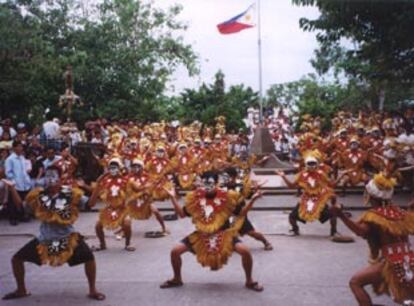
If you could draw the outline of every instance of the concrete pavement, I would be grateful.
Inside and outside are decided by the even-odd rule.
[[[98,270],[97,285],[108,297],[103,303],[86,299],[87,285],[82,266],[71,268],[67,266],[58,268],[44,267],[40,268],[32,264],[26,264],[26,275],[27,287],[32,293],[31,297],[13,301],[0,301],[1,305],[60,305],[111,305],[115,306],[132,305],[255,305],[317,306],[334,305],[340,306],[357,305],[348,287],[349,278],[357,271],[367,265],[368,248],[365,241],[356,237],[356,243],[344,244],[333,243],[328,239],[329,225],[316,223],[301,226],[302,237],[290,237],[286,235],[288,231],[287,211],[264,210],[251,212],[249,216],[259,231],[263,231],[276,249],[270,252],[264,251],[261,244],[249,237],[241,238],[251,249],[254,259],[254,276],[266,289],[261,293],[252,292],[243,288],[244,278],[239,256],[234,254],[227,265],[220,271],[212,272],[200,266],[192,254],[184,254],[183,259],[183,276],[185,284],[182,288],[161,290],[158,286],[172,275],[168,253],[174,244],[192,231],[193,227],[189,218],[166,223],[172,234],[164,238],[152,239],[144,238],[144,232],[160,229],[155,219],[133,223],[133,237],[132,244],[138,249],[131,253],[123,250],[123,241],[116,241],[112,233],[107,231],[108,251],[95,253]],[[0,295],[15,289],[10,263],[10,257],[38,231],[38,222],[32,222],[13,227],[3,220],[0,224]],[[93,229],[98,213],[82,213],[76,225],[79,232],[88,237],[87,243],[92,246],[98,243]],[[258,200],[256,207],[265,209],[284,203],[294,206],[298,199],[293,196],[272,196]],[[346,206],[361,206],[362,195],[352,195],[339,200]],[[390,306],[394,305],[388,297],[375,297],[374,302]],[[403,205],[408,199],[408,195],[396,195],[396,202]],[[339,231],[346,235],[352,235],[340,222]],[[171,207],[171,203],[165,202],[157,206],[166,208]],[[361,212],[353,212],[355,218]]]

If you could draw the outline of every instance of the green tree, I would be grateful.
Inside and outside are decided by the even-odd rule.
[[[245,87],[242,85],[231,86],[226,90],[223,72],[220,71],[216,73],[213,84],[203,84],[197,89],[186,89],[180,96],[181,101],[177,115],[185,123],[189,123],[195,120],[198,120],[206,124],[211,126],[215,124],[215,118],[221,115],[226,117],[226,126],[229,131],[236,131],[241,128],[245,127],[242,119],[246,118],[247,108],[257,103],[258,97],[258,93],[253,91],[250,87]]]
[[[173,6],[166,10],[157,9],[152,2],[132,0],[106,0],[92,8],[94,13],[90,15],[82,15],[81,1],[69,0],[47,1],[9,0],[0,4],[1,45],[0,64],[0,104],[2,116],[16,115],[22,118],[33,112],[32,119],[40,121],[44,110],[50,107],[56,113],[60,112],[57,106],[58,96],[64,92],[63,73],[67,64],[74,66],[74,91],[83,98],[85,106],[75,113],[75,120],[82,121],[92,116],[154,120],[160,117],[158,102],[163,100],[167,82],[180,64],[185,66],[190,75],[197,73],[197,58],[190,45],[184,43],[182,35],[187,27],[177,19],[182,7]]]
[[[272,85],[267,92],[267,101],[273,101],[273,104],[290,108],[297,111],[299,115],[310,114],[314,116],[318,116],[324,119],[325,127],[329,127],[330,120],[337,111],[342,109],[346,109],[354,112],[369,105],[369,98],[360,86],[353,81],[343,84],[336,82],[329,82],[318,80],[317,76],[313,74],[309,74],[298,81]],[[299,126],[302,123],[299,120]]]
[[[303,18],[299,21],[301,28],[306,31],[315,31],[319,45],[313,65],[321,75],[331,70],[336,74],[343,73],[356,83],[363,86],[369,93],[372,108],[381,108],[385,100],[391,106],[399,101],[394,100],[410,96],[414,81],[414,37],[412,33],[412,25],[414,21],[414,1],[362,1],[344,0],[340,1],[320,0],[292,0],[295,5],[312,5],[318,7],[321,16],[314,20]],[[350,47],[344,47],[344,39],[349,42]]]

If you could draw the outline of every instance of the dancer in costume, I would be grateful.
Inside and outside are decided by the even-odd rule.
[[[202,146],[202,142],[200,137],[196,137],[194,140],[193,144],[190,149],[190,153],[195,159],[199,160],[204,154],[205,149]]]
[[[183,285],[181,274],[181,268],[182,262],[181,255],[189,251],[193,252],[196,256],[199,263],[205,267],[209,267],[213,270],[217,270],[227,263],[228,259],[234,251],[241,255],[243,268],[245,272],[246,280],[245,286],[249,289],[256,291],[262,291],[263,287],[253,280],[252,275],[253,259],[249,250],[237,237],[244,218],[254,203],[262,194],[256,193],[252,198],[249,204],[244,207],[240,213],[239,218],[230,226],[229,219],[237,205],[237,193],[231,191],[227,191],[217,188],[218,177],[216,173],[212,172],[207,172],[202,175],[203,187],[187,194],[185,206],[181,207],[177,202],[175,195],[174,189],[168,190],[177,214],[182,218],[190,216],[197,230],[182,240],[181,243],[174,247],[171,252],[171,260],[174,273],[174,277],[170,280],[165,281],[160,287],[165,288],[178,287]]]
[[[198,175],[202,175],[203,173],[208,171],[212,171],[214,167],[214,160],[211,147],[211,139],[207,137],[207,138],[204,139],[204,145],[203,149],[200,153],[200,154],[198,158],[199,162],[195,165],[195,170]]]
[[[106,296],[97,290],[95,285],[96,275],[96,264],[93,254],[81,235],[75,231],[73,225],[78,217],[78,208],[77,206],[82,195],[82,191],[78,189],[62,185],[60,169],[55,166],[49,166],[45,173],[45,189],[41,188],[35,188],[27,195],[26,200],[27,204],[31,206],[37,218],[41,221],[40,230],[40,235],[29,242],[18,251],[12,258],[12,266],[17,285],[16,291],[7,294],[2,298],[5,300],[25,297],[30,295],[26,288],[24,276],[25,274],[24,262],[30,262],[39,265],[48,264],[54,267],[60,266],[66,263],[70,266],[73,266],[81,264],[85,264],[85,271],[89,286],[89,297],[98,300],[104,300]]]
[[[367,143],[369,144],[368,153],[368,161],[371,167],[377,171],[382,171],[384,167],[384,164],[382,158],[380,157],[383,153],[384,141],[383,137],[381,136],[381,132],[378,126],[374,126],[369,132]]]
[[[337,135],[334,136],[329,143],[328,148],[328,152],[331,152],[330,161],[331,159],[331,165],[333,169],[333,173],[335,178],[339,177],[338,176],[338,171],[341,165],[341,155],[344,151],[348,149],[349,145],[349,141],[347,128],[345,127],[341,127],[338,132]]]
[[[276,171],[276,174],[281,176],[285,183],[291,188],[302,188],[302,193],[300,201],[289,215],[289,221],[292,227],[291,232],[295,235],[299,235],[299,228],[297,221],[304,223],[319,220],[322,224],[329,220],[330,220],[330,235],[333,236],[337,233],[336,223],[336,218],[331,215],[327,205],[328,201],[336,199],[333,189],[335,182],[332,182],[327,176],[319,167],[319,155],[317,151],[310,151],[304,154],[305,169],[299,172],[296,177],[294,182],[292,182],[288,179],[283,171]]]
[[[397,181],[381,173],[374,176],[365,187],[365,202],[372,207],[362,215],[359,221],[355,222],[344,214],[340,205],[334,205],[331,209],[332,213],[338,216],[351,231],[367,240],[371,255],[370,265],[356,273],[350,281],[350,286],[353,293],[360,306],[372,306],[372,301],[364,287],[371,284],[376,294],[389,294],[398,304],[408,300],[414,300],[414,249],[409,242],[409,235],[414,235],[414,214],[413,207],[408,211],[400,208],[392,203],[393,189]]]
[[[161,227],[163,235],[168,235],[163,218],[158,210],[153,203],[152,197],[150,192],[151,188],[149,176],[144,170],[144,161],[139,158],[132,159],[131,172],[128,176],[127,181],[127,201],[128,213],[131,218],[138,220],[147,220],[154,214]]]
[[[62,179],[64,180],[64,184],[67,185],[71,185],[73,181],[75,178],[75,172],[77,167],[79,163],[77,159],[72,155],[71,155],[69,147],[66,145],[64,145],[61,152],[61,159],[58,160],[53,163],[53,165],[56,165],[60,170],[62,174]]]
[[[172,160],[172,165],[176,178],[177,185],[184,190],[190,190],[194,188],[194,182],[196,178],[195,166],[198,161],[188,150],[188,145],[185,143],[180,143],[178,146],[178,151],[176,155]]]
[[[249,176],[252,168],[255,165],[261,165],[265,163],[265,162],[271,157],[267,155],[260,159],[259,160],[255,154],[249,154],[248,149],[247,151],[247,146],[243,145],[241,146],[240,147],[240,153],[233,156],[231,160],[231,166],[237,168],[237,170],[240,178],[243,179]]]
[[[228,176],[228,180],[225,182],[224,186],[226,189],[235,191],[238,193],[238,197],[237,201],[238,205],[233,213],[238,216],[242,210],[246,205],[246,199],[250,197],[252,192],[251,183],[249,178],[249,181],[245,178],[244,182],[238,182],[237,178],[238,174],[236,169],[232,167],[225,169],[225,174],[229,175]],[[259,241],[261,241],[264,245],[264,250],[269,251],[274,249],[270,242],[266,239],[262,233],[257,231],[246,215],[243,224],[239,232],[241,236],[247,235]]]
[[[150,178],[152,186],[152,198],[156,201],[162,201],[168,199],[169,197],[168,193],[164,190],[166,189],[170,190],[173,186],[173,182],[169,179],[169,175],[172,170],[172,165],[170,160],[167,155],[165,145],[160,143],[156,146],[155,155],[145,163],[145,168]]]
[[[131,235],[132,237],[131,221],[128,215],[128,212],[126,204],[126,197],[127,177],[121,174],[122,162],[119,158],[115,157],[109,161],[108,169],[108,173],[98,179],[96,188],[94,190],[89,201],[89,206],[93,207],[99,198],[107,205],[100,211],[98,223],[96,223],[95,230],[100,243],[99,247],[94,247],[93,250],[98,251],[106,249],[106,245],[104,229],[113,230],[118,230],[120,227],[125,236],[125,250],[130,251],[135,251],[135,248],[130,245]]]
[[[341,164],[345,170],[344,177],[342,181],[342,187],[343,195],[345,196],[347,186],[356,186],[361,183],[366,183],[369,179],[364,167],[367,160],[367,156],[365,152],[360,148],[360,142],[357,137],[352,137],[350,141],[350,148],[341,153],[340,156]]]
[[[210,153],[213,160],[215,170],[223,170],[226,166],[229,152],[228,151],[228,141],[219,134],[215,134],[214,141],[210,148]]]

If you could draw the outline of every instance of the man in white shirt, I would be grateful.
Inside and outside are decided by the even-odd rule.
[[[45,135],[45,137],[49,140],[56,140],[58,137],[60,133],[60,127],[58,123],[52,120],[47,120],[43,125],[43,131]]]
[[[13,141],[13,153],[6,159],[5,164],[5,172],[7,179],[11,181],[14,185],[17,192],[22,200],[24,200],[27,194],[31,189],[32,186],[30,177],[28,173],[27,168],[26,158],[24,157],[23,146],[20,141]],[[13,225],[17,224],[18,219],[22,221],[27,221],[23,207],[18,207],[11,201],[8,206],[10,222]]]

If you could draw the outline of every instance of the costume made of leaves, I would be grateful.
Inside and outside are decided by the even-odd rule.
[[[26,196],[25,201],[33,210],[35,215],[41,222],[66,226],[72,225],[77,219],[79,214],[78,205],[83,193],[80,189],[76,188],[66,190],[62,190],[56,198],[50,198],[43,188],[35,188]],[[39,255],[41,263],[56,267],[65,264],[72,256],[79,242],[80,236],[78,233],[72,233],[58,240],[40,242],[37,247],[37,251]]]
[[[196,255],[198,262],[203,266],[209,267],[213,270],[219,269],[227,262],[233,251],[233,241],[242,225],[245,218],[238,218],[235,223],[228,228],[222,229],[228,221],[237,205],[237,200],[239,196],[236,192],[217,189],[215,197],[211,199],[207,198],[204,190],[199,189],[195,191],[188,193],[185,200],[185,208],[192,218],[192,221],[197,230],[189,236],[189,240]]]
[[[128,176],[127,191],[127,198],[126,202],[127,204],[128,214],[131,218],[139,220],[145,220],[149,219],[152,215],[151,205],[153,201],[151,197],[149,188],[145,187],[149,180],[149,176],[145,173],[138,175],[134,175],[132,174]],[[136,186],[143,189],[136,192]]]
[[[392,246],[383,246],[380,248],[377,242],[371,237],[366,237],[370,246],[371,256],[373,263],[383,262],[382,270],[383,282],[374,285],[373,287],[376,294],[390,294],[397,301],[402,301],[411,297],[414,290],[414,279],[409,283],[402,281],[400,272],[404,271],[403,266],[404,257],[409,259],[410,270],[414,272],[414,250],[408,251],[403,249],[407,246],[407,242],[396,245],[401,253],[389,254],[384,257],[384,250]],[[397,238],[397,240],[408,241],[408,235],[414,235],[414,211],[406,211],[394,205],[389,204],[381,207],[373,208],[364,213],[358,221],[381,228],[381,230]],[[383,251],[381,256],[381,248]]]
[[[322,170],[318,169],[319,170],[312,171],[304,170],[298,173],[295,179],[295,183],[303,190],[299,205],[299,217],[306,222],[311,222],[319,219],[321,214],[330,198],[334,195],[332,183],[327,176]]]
[[[110,176],[104,178],[98,187],[100,191],[99,198],[105,203],[105,207],[100,210],[99,216],[99,220],[104,228],[114,230],[118,228],[122,225],[123,221],[127,214],[126,199],[127,194],[126,189],[127,181],[125,176],[119,175],[114,177]]]

